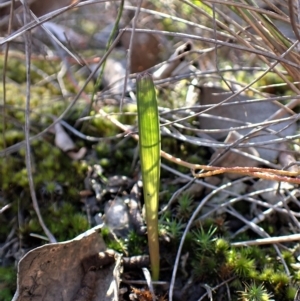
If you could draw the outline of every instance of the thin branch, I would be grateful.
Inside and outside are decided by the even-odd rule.
[[[129,72],[131,73],[132,71],[132,63],[131,59],[133,46],[134,39],[136,26],[138,18],[143,0],[138,0],[137,6],[136,9],[135,14],[132,21],[132,30],[130,38],[129,46],[127,56],[127,66],[125,75],[123,88],[122,95],[120,103],[120,111],[122,111],[123,103],[127,87]]]
[[[293,234],[291,235],[274,237],[270,237],[266,238],[240,242],[231,243],[232,246],[238,247],[253,246],[257,245],[276,244],[286,242],[300,241],[300,234]]]
[[[176,164],[186,167],[192,171],[194,177],[199,178],[207,177],[219,174],[227,173],[232,173],[251,176],[264,179],[278,181],[300,184],[300,178],[295,178],[300,175],[300,171],[295,172],[295,171],[278,170],[274,169],[254,167],[220,167],[204,165],[194,164],[185,161],[175,157],[161,150],[161,157],[162,157]],[[198,170],[202,170],[202,169],[208,172],[202,174],[198,174],[194,171]]]
[[[36,195],[35,190],[32,172],[31,165],[31,160],[30,137],[30,100],[31,94],[30,96],[31,82],[30,68],[31,60],[31,33],[32,32],[28,31],[24,34],[25,38],[26,60],[26,97],[25,120],[25,130],[26,148],[26,152],[25,156],[26,160],[26,165],[29,183],[31,196],[34,209],[36,213],[40,224],[43,230],[51,243],[55,243],[56,239],[46,226],[41,215]],[[24,8],[23,13],[24,19],[24,23],[27,25],[30,14],[29,8],[26,0],[22,0]]]

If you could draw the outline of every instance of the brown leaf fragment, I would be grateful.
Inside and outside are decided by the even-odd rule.
[[[120,261],[120,256],[115,252],[117,260],[113,262],[111,252],[106,247],[100,234],[97,230],[92,229],[70,241],[59,243],[44,245],[29,252],[19,261],[18,270],[17,290],[12,301],[23,301],[27,300],[36,301],[58,301],[62,300],[81,301],[81,300],[90,301],[98,300],[105,301],[112,301],[117,294],[121,270]],[[99,257],[99,253],[104,254],[104,258],[110,258],[109,262],[105,259]]]
[[[78,1],[73,0],[61,0],[45,1],[35,0],[31,0],[27,2],[31,11],[38,17],[39,17],[53,11],[72,4]],[[0,30],[7,30],[7,25],[9,24],[8,20],[10,12],[10,5],[4,6],[1,2],[0,13]],[[14,8],[15,8],[14,17],[12,23],[13,28],[21,26],[19,20],[21,16],[23,8],[21,1],[15,1]],[[11,2],[10,0],[6,2]]]
[[[141,72],[147,69],[152,67],[159,62],[159,57],[162,48],[160,44],[160,40],[158,36],[150,33],[139,32],[135,32],[133,40],[133,43],[131,51],[131,64],[130,69],[131,73]],[[121,43],[124,48],[128,49],[130,45],[131,33],[125,31],[121,38]]]
[[[83,280],[82,281],[81,286],[79,290],[76,294],[72,300],[75,301],[92,301],[94,296],[96,281],[97,277],[96,272],[94,267],[91,267],[84,276]]]

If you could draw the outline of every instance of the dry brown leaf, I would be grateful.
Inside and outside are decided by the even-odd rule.
[[[131,67],[130,69],[131,73],[141,72],[152,67],[158,63],[160,59],[159,57],[162,49],[161,50],[160,42],[159,38],[153,34],[149,33],[135,32],[134,36],[132,49],[131,56]],[[121,38],[121,43],[124,48],[128,49],[130,44],[131,32],[124,32]]]
[[[76,2],[76,0],[58,0],[46,1],[36,0],[30,5],[30,9],[38,16],[41,16],[47,13],[61,8],[72,4]]]
[[[90,230],[72,240],[61,243],[49,244],[37,248],[27,253],[20,261],[18,265],[17,291],[12,301],[43,300],[45,301],[80,300],[90,301],[95,300],[104,301],[113,300],[115,292],[111,287],[118,289],[119,278],[119,274],[120,269],[115,267],[119,264],[120,260],[116,260],[117,264],[109,264],[112,262],[110,254],[106,257],[110,257],[109,261],[99,254],[105,254],[106,250],[105,244],[100,234],[94,230]],[[117,259],[120,255],[116,254]]]

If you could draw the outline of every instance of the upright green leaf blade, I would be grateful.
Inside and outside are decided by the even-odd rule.
[[[159,252],[158,229],[158,209],[159,193],[160,171],[160,135],[159,118],[156,93],[153,81],[151,75],[147,73],[137,76],[137,97],[138,117],[139,139],[140,157],[142,172],[143,185],[146,215],[149,249],[153,280],[158,280],[159,276]]]

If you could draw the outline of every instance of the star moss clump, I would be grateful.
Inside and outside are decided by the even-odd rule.
[[[230,242],[217,227],[212,223],[209,227],[206,222],[205,224],[192,232],[193,239],[190,242],[188,249],[190,260],[184,270],[192,270],[194,282],[205,283],[212,287],[217,286],[224,281],[228,281],[228,285],[231,294],[232,300],[255,300],[260,301],[273,300],[293,300],[297,287],[296,282],[299,278],[299,273],[293,269],[292,264],[296,261],[291,251],[283,251],[282,255],[288,268],[292,276],[288,276],[281,261],[272,247],[262,247],[258,246],[238,247],[230,246]]]

